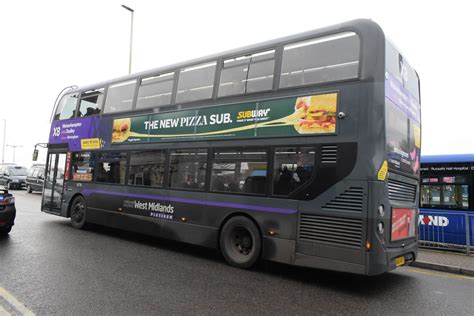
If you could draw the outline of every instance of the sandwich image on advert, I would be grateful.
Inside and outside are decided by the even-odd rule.
[[[295,105],[295,114],[298,113],[298,118],[294,123],[294,127],[297,132],[301,134],[317,134],[334,133],[336,129],[337,94],[338,93],[331,93],[329,94],[325,94],[302,97],[297,98]]]
[[[131,119],[129,118],[124,118],[120,119],[115,119],[113,122],[112,143],[125,142],[128,138],[130,133],[131,123]]]

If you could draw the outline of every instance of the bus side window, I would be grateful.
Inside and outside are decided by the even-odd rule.
[[[175,150],[170,152],[169,186],[172,188],[178,188],[196,190],[204,190],[205,186],[205,180],[207,161],[207,149],[196,149],[191,150]]]
[[[163,187],[165,155],[163,150],[156,150],[154,151],[148,151],[132,152],[131,155],[129,169],[129,176],[128,185],[137,185],[157,187]]]
[[[309,181],[313,174],[315,159],[315,147],[294,147],[292,148],[276,148],[275,151],[273,177],[274,185],[273,190],[273,194],[286,196]]]
[[[283,88],[313,84],[349,79],[353,79],[358,77],[359,62],[360,40],[356,33],[350,32],[346,32],[319,38],[317,38],[284,46],[280,83],[280,88]]]
[[[97,166],[98,170],[97,171],[96,181],[99,182],[123,184],[125,184],[125,173],[126,157],[126,153],[114,152],[101,153],[99,159]]]
[[[240,149],[226,149],[214,151],[214,156],[211,174],[211,191],[220,192],[257,194],[262,195],[266,193],[267,154],[266,150],[258,149],[247,149],[243,151]]]

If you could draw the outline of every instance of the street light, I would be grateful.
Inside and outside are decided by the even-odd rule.
[[[132,57],[132,52],[133,34],[133,22],[134,10],[127,6],[123,5],[121,5],[123,8],[131,12],[131,22],[130,39],[130,44],[129,61],[129,74],[131,73]]]
[[[17,147],[24,147],[21,145],[7,145],[8,147],[12,147],[13,149],[13,163],[15,163],[15,152]]]
[[[3,139],[2,147],[3,145],[2,154],[2,165],[4,162],[5,149],[6,133],[6,119],[2,119],[4,122]]]

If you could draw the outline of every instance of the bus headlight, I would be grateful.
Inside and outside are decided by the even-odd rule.
[[[380,217],[383,217],[385,214],[384,206],[383,205],[379,205],[378,208],[378,213]]]
[[[383,222],[379,222],[377,225],[377,229],[380,234],[383,234],[384,232],[384,226]]]

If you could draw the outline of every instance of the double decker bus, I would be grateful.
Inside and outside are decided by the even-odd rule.
[[[370,275],[380,274],[415,260],[417,255],[416,217],[418,210],[420,139],[420,97],[418,76],[402,54],[386,38],[381,28],[370,20],[357,20],[275,40],[67,91],[61,96],[53,112],[49,141],[42,211],[70,218],[73,227],[81,228],[89,222],[218,249],[232,266],[249,268],[262,259],[302,266]]]
[[[474,154],[453,154],[449,155],[436,155],[422,156],[421,163],[420,215],[418,220],[419,226],[419,238],[423,245],[430,247],[457,249],[466,248],[467,252],[474,243],[474,196],[473,192],[474,178]]]

